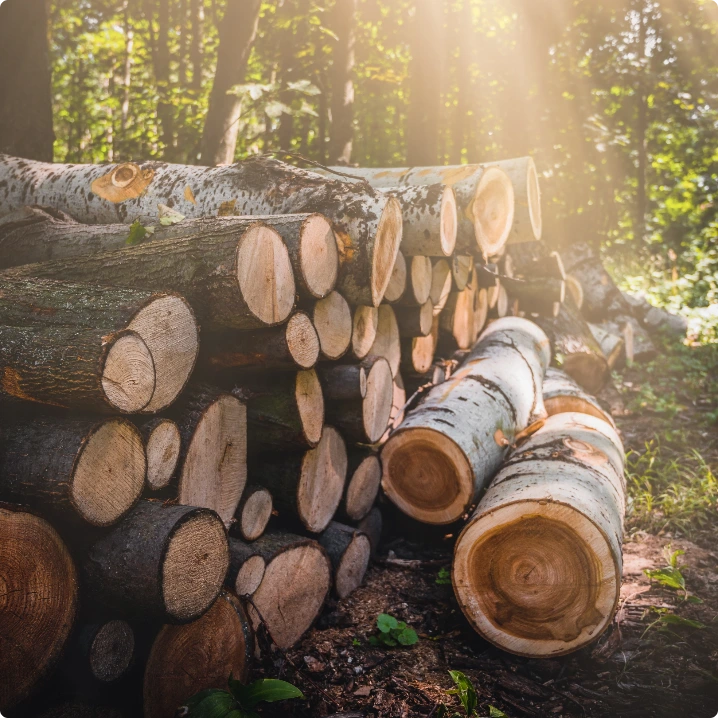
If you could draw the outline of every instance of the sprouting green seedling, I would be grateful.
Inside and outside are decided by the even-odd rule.
[[[377,626],[379,633],[369,637],[369,643],[374,646],[395,647],[400,646],[410,646],[418,643],[418,636],[415,630],[411,628],[403,621],[399,621],[394,617],[388,614],[380,614],[377,619]]]
[[[645,569],[644,574],[661,585],[667,588],[683,592],[684,596],[684,600],[693,603],[702,603],[702,599],[688,593],[685,583],[685,578],[678,563],[678,557],[686,553],[682,550],[678,550],[671,552],[670,546],[666,548],[667,567],[657,569]]]
[[[243,684],[230,676],[228,681],[229,691],[218,689],[209,689],[201,691],[188,700],[186,704],[181,708],[181,715],[190,718],[261,718],[254,710],[257,705],[262,702],[271,703],[296,698],[303,699],[304,697],[300,690],[290,683],[275,679],[260,679],[248,685]]]
[[[451,585],[451,571],[446,567],[442,567],[439,571],[436,578],[435,583],[438,585]]]
[[[695,629],[705,629],[707,626],[699,621],[682,617],[675,614],[666,608],[659,608],[655,606],[651,608],[651,613],[657,616],[647,627],[641,636],[643,637],[653,628],[669,632],[675,627]]]
[[[466,675],[459,671],[450,670],[449,674],[454,682],[455,688],[447,691],[447,695],[453,695],[457,696],[464,711],[465,718],[480,718],[477,708],[478,702],[478,696],[472,682]],[[463,718],[462,714],[457,712],[450,714],[449,709],[442,703],[436,712],[437,718]],[[506,714],[493,706],[489,705],[489,714],[488,718],[507,718]]]

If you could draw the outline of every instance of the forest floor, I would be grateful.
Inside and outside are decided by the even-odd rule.
[[[533,660],[514,657],[491,646],[473,631],[458,608],[446,575],[450,567],[452,539],[428,536],[413,542],[399,536],[396,519],[389,517],[385,543],[363,586],[345,601],[329,603],[314,629],[288,655],[277,653],[262,666],[264,675],[284,678],[300,686],[308,700],[265,709],[264,716],[326,716],[338,714],[346,718],[439,716],[445,703],[449,716],[465,716],[456,697],[446,694],[453,686],[448,670],[462,671],[473,682],[478,698],[477,716],[588,716],[713,718],[718,712],[718,483],[710,467],[718,467],[718,351],[715,346],[687,347],[666,343],[657,361],[628,369],[614,377],[617,390],[605,397],[612,407],[628,453],[629,514],[627,519],[621,601],[612,625],[597,643],[564,658]],[[368,638],[376,632],[376,619],[381,612],[390,614],[417,630],[419,641],[412,647],[382,648],[371,645]],[[645,573],[672,565],[678,569],[663,573],[665,585]],[[397,567],[394,557],[416,561],[409,567]]]

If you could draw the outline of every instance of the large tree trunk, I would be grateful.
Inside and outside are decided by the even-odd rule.
[[[201,161],[209,165],[231,164],[234,160],[241,108],[241,98],[229,91],[235,86],[244,82],[245,74],[251,50],[257,31],[261,4],[260,0],[229,0],[224,16],[219,24],[219,45],[216,68],[202,140]]]
[[[156,48],[153,54],[155,78],[158,94],[157,115],[160,127],[160,133],[164,149],[163,155],[168,159],[172,158],[175,149],[174,130],[174,109],[171,98],[169,30],[170,22],[170,0],[157,0],[157,24],[158,28]]]
[[[450,380],[431,390],[416,408],[408,413],[401,425],[391,436],[382,451],[383,487],[387,497],[409,516],[427,523],[448,524],[458,519],[476,499],[499,467],[509,447],[535,416],[543,413],[541,389],[544,374],[550,360],[549,342],[541,330],[528,320],[508,318],[492,323],[463,364]]]
[[[53,158],[53,143],[55,138],[53,127],[51,73],[48,45],[47,4],[45,0],[8,0],[0,5],[0,65],[4,70],[0,75],[0,152],[36,160],[51,162]]]
[[[78,587],[75,567],[67,549],[54,529],[45,521],[33,515],[5,506],[0,508],[0,578],[3,600],[0,616],[0,710],[6,712],[27,696],[43,677],[49,674],[60,656],[72,628],[76,616]]]
[[[345,599],[362,584],[369,563],[371,551],[371,545],[367,536],[355,528],[333,521],[322,534],[320,538],[320,543],[327,553],[332,563],[334,571],[334,588],[339,599]]]
[[[495,479],[456,544],[453,567],[453,582],[459,604],[472,625],[485,639],[512,653],[532,657],[564,655],[596,640],[613,620],[621,584],[621,549],[625,503],[625,485],[623,475],[623,447],[615,430],[605,421],[583,414],[560,414],[547,419],[545,425],[518,448]]]
[[[33,163],[0,155],[0,214],[15,210],[29,203],[51,206],[66,212],[81,222],[93,223],[132,222],[136,220],[153,225],[158,222],[158,204],[168,205],[190,219],[218,215],[271,215],[307,212],[320,212],[334,223],[340,254],[339,289],[351,303],[378,305],[386,289],[401,240],[402,228],[401,207],[397,199],[358,184],[333,181],[274,160],[255,158],[227,167],[208,168],[150,162],[110,166],[56,165]],[[181,223],[171,228],[182,233]]]
[[[93,419],[75,419],[62,416],[27,416],[14,423],[10,419],[8,407],[4,407],[5,420],[0,438],[0,498],[36,505],[66,520],[78,517],[95,526],[108,526],[119,520],[138,501],[144,485],[146,473],[146,455],[141,435],[135,426],[125,419],[116,418],[100,421]]]
[[[188,506],[166,505],[158,501],[143,501],[129,513],[125,519],[92,545],[83,564],[83,574],[89,595],[96,601],[114,611],[116,615],[158,620],[164,623],[185,623],[196,619],[208,610],[221,589],[229,562],[229,554],[225,529],[217,514],[210,510]]]

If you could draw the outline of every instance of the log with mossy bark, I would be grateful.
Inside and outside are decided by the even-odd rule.
[[[340,264],[339,285],[343,294],[354,303],[378,305],[384,293],[401,240],[402,228],[401,206],[397,199],[361,184],[331,180],[272,159],[252,158],[230,166],[206,167],[175,165],[159,162],[127,163],[116,165],[66,165],[38,163],[0,155],[0,214],[15,210],[28,203],[52,206],[65,211],[79,221],[94,224],[121,222],[127,224],[136,220],[153,226],[158,220],[158,204],[166,205],[188,218],[236,215],[269,215],[303,213],[321,213],[333,223],[338,242]]]
[[[624,458],[623,447],[615,430],[606,421],[584,414],[571,413],[554,415],[513,453],[495,479],[456,543],[452,577],[457,599],[468,620],[482,636],[504,650],[530,658],[564,655],[595,641],[613,620],[621,585],[621,551],[625,505]]]
[[[543,399],[546,412],[548,416],[563,413],[582,413],[591,415],[601,419],[614,426],[613,418],[601,405],[596,398],[590,395],[579,386],[567,373],[550,366],[546,373],[543,385]]]
[[[509,447],[532,420],[543,413],[541,389],[544,374],[550,360],[550,349],[547,337],[535,324],[519,318],[506,318],[490,325],[470,354],[450,380],[431,390],[414,410],[409,412],[397,430],[393,432],[382,451],[383,489],[388,498],[410,517],[430,524],[448,524],[458,519],[478,497],[500,465]]]
[[[338,599],[345,599],[359,587],[362,583],[368,567],[371,553],[371,545],[368,537],[356,528],[332,521],[322,534],[319,540],[331,560],[334,571],[334,588]]]
[[[12,278],[0,274],[0,325],[4,328],[6,340],[3,344],[4,360],[0,362],[2,391],[26,399],[65,406],[83,405],[98,410],[104,402],[104,410],[156,412],[171,404],[184,388],[195,365],[199,347],[198,326],[193,312],[186,300],[178,295],[148,290],[113,288],[26,277]],[[92,387],[92,374],[98,379]],[[69,347],[77,351],[62,353]]]

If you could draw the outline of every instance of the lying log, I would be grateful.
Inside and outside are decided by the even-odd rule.
[[[390,415],[390,423],[389,430],[403,421],[405,407],[407,399],[406,391],[401,373],[397,373],[394,377],[394,381],[392,397],[392,407]],[[388,437],[388,432],[381,438],[383,443]]]
[[[593,336],[598,343],[607,362],[609,369],[613,369],[619,362],[622,356],[625,356],[625,341],[621,335],[613,332],[603,326],[589,323],[588,326]]]
[[[388,305],[381,305],[378,310],[378,321],[376,337],[374,342],[369,352],[369,356],[378,356],[383,357],[388,361],[393,375],[395,376],[399,369],[401,357],[401,343],[399,331],[395,313],[392,307]]]
[[[472,255],[453,255],[451,268],[452,272],[453,286],[455,291],[462,291],[468,284],[470,280],[474,265],[474,259]]]
[[[547,419],[545,425],[518,448],[494,480],[457,542],[453,561],[453,582],[457,600],[472,626],[487,640],[512,653],[531,657],[562,656],[595,641],[613,620],[621,584],[621,549],[625,500],[623,469],[623,447],[614,429],[604,421],[584,414],[560,414]]]
[[[391,303],[397,302],[403,295],[406,290],[407,284],[407,263],[403,254],[399,252],[396,258],[390,277],[384,297],[384,301]]]
[[[518,299],[521,307],[531,314],[555,318],[558,314],[561,305],[565,299],[565,283],[562,279],[549,278],[537,276],[529,279],[519,279],[506,277],[501,280],[510,298]]]
[[[540,240],[542,235],[542,220],[540,186],[535,164],[531,157],[522,157],[516,159],[497,161],[496,166],[506,173],[512,182],[515,206],[513,222],[507,243],[512,244],[523,243],[534,240]]]
[[[323,358],[330,360],[336,360],[344,356],[350,347],[353,331],[353,319],[351,310],[345,299],[337,292],[332,292],[325,298],[316,302],[312,310],[312,320],[319,339],[321,354]]]
[[[536,323],[546,332],[550,339],[553,353],[559,366],[590,394],[597,394],[605,384],[610,374],[610,370],[599,345],[593,336],[588,325],[575,309],[567,304],[563,304],[556,318],[536,317]]]
[[[379,508],[375,506],[365,518],[359,522],[357,527],[362,533],[366,535],[370,542],[371,552],[370,557],[374,560],[381,544],[381,539],[383,528],[383,521],[381,512]]]
[[[219,593],[230,561],[225,529],[218,515],[211,510],[189,506],[167,505],[161,502],[145,500],[139,503],[125,518],[91,546],[83,563],[83,578],[90,597],[119,616],[158,620],[164,623],[183,623],[195,620],[209,608]]]
[[[142,438],[137,428],[127,419],[113,418],[104,420],[66,417],[62,415],[24,416],[13,422],[6,411],[0,441],[0,499],[37,506],[69,521],[79,518],[95,526],[108,526],[118,521],[138,501],[145,482],[147,463]]]
[[[688,330],[688,321],[685,317],[676,315],[664,309],[657,307],[651,307],[645,315],[643,321],[644,325],[649,331],[656,332],[662,332],[681,340],[685,338]]]
[[[354,448],[349,451],[348,458],[348,479],[342,503],[342,515],[350,522],[360,521],[368,515],[377,497],[381,480],[381,463],[378,456],[373,449]]]
[[[489,304],[490,308],[488,314],[491,319],[502,318],[508,316],[510,311],[508,294],[503,283],[499,283],[496,294],[489,294]]]
[[[566,373],[558,369],[551,367],[547,370],[543,385],[543,398],[545,410],[548,416],[565,413],[579,413],[591,415],[603,420],[615,427],[613,419],[603,408],[595,398],[587,393]]]
[[[425,256],[414,256],[409,258],[408,264],[407,281],[407,286],[398,303],[405,306],[413,306],[422,305],[428,300],[430,295],[433,276],[433,271],[431,259]]]
[[[476,342],[487,321],[488,313],[488,293],[486,289],[479,286],[477,279],[476,272],[474,272],[471,282],[471,286],[473,297],[473,311],[472,316],[473,320],[471,333],[472,345]]]
[[[79,221],[94,224],[120,221],[128,223],[138,220],[144,224],[157,223],[158,204],[166,205],[190,219],[220,215],[273,215],[313,212],[321,213],[333,223],[339,246],[341,268],[339,282],[340,291],[354,304],[379,304],[387,285],[402,233],[401,206],[396,198],[370,190],[366,186],[327,179],[272,159],[254,158],[229,166],[212,168],[151,162],[110,165],[71,165],[45,164],[4,156],[0,160],[0,215],[29,203],[51,206],[65,211]]]
[[[181,451],[181,437],[179,429],[174,421],[166,418],[156,418],[137,424],[145,445],[147,460],[147,485],[150,490],[159,490],[168,486],[177,468]]]
[[[350,377],[349,367],[334,367],[323,375],[331,377],[331,384],[323,382],[324,386],[328,387],[327,396],[335,397],[327,402],[327,417],[329,422],[338,427],[346,438],[352,442],[373,444],[379,440],[386,430],[389,422],[391,412],[393,379],[389,363],[384,357],[373,356],[352,371]],[[341,374],[347,375],[347,382],[343,387],[331,386]],[[362,389],[361,374],[364,370],[363,396],[361,396]]]
[[[272,514],[273,508],[273,501],[271,493],[265,487],[250,485],[245,488],[236,513],[237,518],[236,525],[242,539],[246,541],[255,541],[264,534]]]
[[[54,362],[70,368],[74,361],[72,352],[59,357],[54,353],[71,345],[71,330],[86,331],[85,341],[93,330],[99,338],[128,331],[135,332],[149,350],[154,366],[154,392],[142,411],[149,413],[160,411],[173,402],[184,388],[195,365],[199,347],[198,329],[194,314],[188,303],[180,296],[152,291],[89,286],[65,282],[27,278],[12,279],[4,275],[0,279],[0,325],[17,328],[16,335],[25,327],[28,339],[21,343],[22,353],[15,361],[32,362],[34,354],[40,368],[38,373],[30,372],[31,380],[25,381],[22,373],[9,367],[2,374],[3,391],[20,397],[43,401],[45,396],[53,403],[69,406],[75,385],[57,365],[57,371],[43,370],[43,359],[30,341],[32,328],[46,331],[51,342],[46,348],[49,356],[55,356]],[[120,392],[113,390],[109,375],[102,391],[117,395],[116,401],[133,408],[137,402],[123,400]],[[114,352],[121,360],[128,348],[141,349],[135,340],[126,339]],[[51,336],[53,331],[59,334],[53,341]]]
[[[354,308],[351,344],[351,352],[354,359],[361,360],[366,358],[375,340],[378,324],[378,308],[371,306],[362,305]]]
[[[231,589],[240,597],[250,597],[259,587],[265,574],[267,562],[273,555],[271,550],[266,550],[265,543],[260,540],[251,543],[229,537],[230,564],[224,584]]]
[[[212,225],[216,220],[203,220],[196,231],[185,232],[182,222],[167,228],[167,238],[121,249],[104,251],[77,258],[21,266],[6,271],[2,276],[15,277],[35,277],[177,292],[188,298],[204,330],[233,329],[252,329],[284,323],[295,304],[295,283],[287,248],[278,232],[264,222],[246,218],[233,221],[230,229]]]
[[[323,394],[327,402],[359,400],[363,400],[367,394],[367,374],[374,362],[379,361],[387,362],[382,357],[372,357],[359,364],[347,364],[325,365],[318,368],[317,372],[322,388]]]
[[[419,390],[424,391],[431,387],[436,386],[448,380],[450,375],[445,364],[441,363],[437,363],[430,366],[428,370],[423,374],[407,374],[405,381],[405,386],[410,397]]]
[[[227,689],[228,676],[245,684],[249,678],[254,647],[254,636],[245,608],[237,597],[223,590],[210,610],[199,619],[187,625],[162,627],[152,645],[144,672],[143,704],[145,718],[175,718],[178,708],[199,692],[211,688]]]
[[[312,533],[319,533],[324,530],[336,512],[343,494],[347,468],[347,456],[345,443],[338,431],[330,426],[325,426],[318,446],[302,454],[267,454],[250,458],[250,473],[253,482],[268,489],[281,516],[297,519],[306,530]]]
[[[0,584],[2,588],[2,609],[0,613],[0,635],[3,639],[0,654],[0,710],[7,712],[27,697],[42,679],[50,673],[60,657],[71,631],[76,616],[78,587],[75,567],[67,549],[57,533],[47,522],[31,514],[5,506],[0,508]]]
[[[433,306],[433,312],[435,316],[439,315],[445,306],[452,288],[452,279],[451,266],[448,260],[440,259],[432,262],[432,282],[429,297]]]
[[[171,417],[176,421],[182,438],[177,499],[182,505],[203,507],[214,510],[228,527],[232,520],[246,483],[247,473],[247,406],[233,395],[205,385],[191,385],[171,412]]]
[[[500,465],[510,445],[542,409],[541,383],[550,359],[550,349],[547,337],[534,323],[517,318],[505,318],[489,325],[481,339],[451,379],[430,391],[414,410],[409,412],[400,426],[390,437],[382,450],[383,488],[386,495],[399,509],[414,519],[431,524],[448,524],[460,518],[478,496]]]
[[[285,325],[251,331],[228,330],[203,337],[200,355],[200,366],[206,374],[227,369],[261,368],[271,370],[288,370],[309,369],[315,365],[319,357],[320,345],[318,334],[309,316],[304,312],[299,311],[294,313]]]
[[[498,253],[505,245],[512,227],[514,215],[514,192],[510,178],[499,167],[488,165],[460,165],[454,166],[376,169],[351,168],[351,174],[364,179],[375,188],[388,189],[393,187],[442,185],[454,188],[459,211],[459,220],[456,248],[471,251],[478,249],[488,256]]]
[[[371,545],[368,537],[355,528],[333,521],[322,534],[320,538],[320,543],[327,553],[331,561],[334,572],[334,589],[339,599],[345,599],[359,587],[362,583],[368,567],[371,551]]]
[[[512,263],[515,276],[527,279],[543,278],[548,279],[565,280],[567,276],[561,255],[555,251],[551,251],[541,242],[532,241],[510,246],[507,251]]]
[[[434,315],[434,306],[430,298],[423,305],[417,306],[401,306],[394,308],[400,336],[405,338],[420,337],[425,337],[430,335],[433,323]]]

